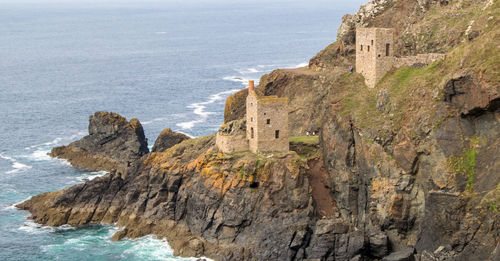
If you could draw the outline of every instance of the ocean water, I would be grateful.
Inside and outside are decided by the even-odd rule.
[[[0,0],[0,126],[0,260],[190,260],[175,257],[167,242],[150,236],[138,239],[111,242],[110,237],[120,229],[109,225],[93,225],[80,228],[66,227],[42,227],[27,219],[28,212],[16,210],[13,205],[40,193],[64,188],[107,173],[78,170],[62,160],[52,159],[45,154],[53,147],[65,144],[83,137],[87,132],[88,116],[98,110],[118,112],[129,119],[135,117],[142,121],[150,147],[161,130],[168,127],[195,137],[215,132],[222,123],[225,97],[243,88],[248,79],[258,80],[261,75],[277,68],[304,66],[312,56],[334,40],[342,15],[356,10],[362,1],[272,1],[160,1],[153,2],[95,1],[80,2],[76,0],[53,2]]]

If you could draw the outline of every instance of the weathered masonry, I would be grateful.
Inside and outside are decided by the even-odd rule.
[[[373,88],[384,76],[392,67],[411,66],[417,64],[421,64],[425,65],[444,58],[444,54],[433,53],[425,54],[418,54],[417,56],[399,57],[394,57],[394,28],[356,28],[356,71],[362,74],[365,78],[365,82],[368,87]]]
[[[255,153],[262,152],[280,151],[278,152],[289,152],[288,115],[288,98],[279,98],[276,96],[258,96],[254,89],[253,81],[249,81],[249,92],[246,101],[246,118],[247,126],[246,130],[249,143],[249,150]]]
[[[289,152],[288,108],[288,99],[275,96],[259,96],[254,89],[254,82],[249,80],[248,95],[246,101],[246,121],[240,120],[225,124],[219,130],[216,135],[216,144],[219,150],[224,153],[229,153],[237,151],[249,150],[255,153],[268,152]]]
[[[394,41],[393,37],[394,33],[394,29],[390,28],[357,28],[356,33],[356,71],[362,74],[365,78],[367,86],[374,87],[378,81],[393,67],[393,51]]]

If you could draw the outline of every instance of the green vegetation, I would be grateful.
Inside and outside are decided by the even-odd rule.
[[[319,136],[296,136],[294,137],[290,137],[289,140],[290,143],[297,143],[314,144],[318,144],[319,142]]]
[[[318,153],[319,145],[319,137],[317,136],[297,136],[295,137],[291,137],[289,138],[290,144],[290,150],[296,153],[298,157],[299,157],[303,160],[305,160],[317,157]]]
[[[245,175],[246,177],[246,172],[244,164],[240,169],[239,173],[240,175],[240,179],[242,180]]]
[[[485,143],[485,139],[481,137],[475,136],[470,139],[470,144],[468,149],[464,149],[463,153],[458,155],[454,155],[447,160],[448,168],[451,171],[456,174],[461,174],[466,175],[467,179],[466,188],[467,191],[472,193],[474,190],[474,183],[476,162],[476,158],[477,154],[476,147],[480,146],[481,144]]]
[[[498,183],[496,187],[496,189],[484,196],[482,202],[482,206],[486,208],[490,211],[493,211],[494,213],[498,213],[500,209],[500,183]]]
[[[500,36],[500,2],[496,1],[492,6],[483,11],[483,6],[468,0],[461,2],[462,6],[459,10],[452,6],[436,9],[427,13],[425,19],[415,27],[415,35],[403,40],[410,43],[415,43],[420,52],[431,51],[436,51],[436,46],[442,46],[447,53],[445,59],[421,68],[405,67],[390,70],[374,88],[367,88],[359,74],[351,74],[347,73],[340,76],[335,87],[335,99],[331,103],[339,106],[336,115],[343,117],[349,116],[359,128],[378,130],[382,126],[387,130],[411,129],[415,126],[403,126],[417,120],[420,115],[430,115],[430,123],[434,125],[434,129],[439,129],[444,119],[436,114],[436,104],[441,103],[443,99],[443,89],[447,81],[455,77],[466,68],[469,73],[485,82],[494,83],[500,82],[500,54],[498,43]],[[477,37],[469,42],[463,34],[473,20],[471,31],[477,32]],[[377,93],[387,93],[388,101],[377,97]],[[385,112],[378,111],[377,102],[386,108]]]
[[[465,150],[462,154],[452,156],[448,160],[448,168],[456,174],[462,174],[467,176],[467,181],[466,190],[470,192],[474,192],[474,179],[475,175],[476,157],[477,153],[474,148],[470,148]]]

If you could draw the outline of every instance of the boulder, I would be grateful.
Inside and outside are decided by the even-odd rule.
[[[380,258],[386,256],[388,252],[388,245],[387,247],[388,241],[387,236],[386,234],[382,232],[377,232],[379,233],[374,233],[369,236],[369,245],[370,253],[372,256]]]
[[[175,132],[170,129],[171,128],[166,128],[160,133],[155,142],[153,147],[152,148],[152,152],[162,152],[175,145],[189,138],[187,135],[180,133]]]
[[[408,247],[406,248],[396,252],[394,252],[387,256],[382,259],[382,261],[414,261],[415,259],[414,255],[415,249],[412,247]]]

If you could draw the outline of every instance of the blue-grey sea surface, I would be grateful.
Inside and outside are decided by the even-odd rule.
[[[305,66],[312,56],[336,39],[336,32],[343,14],[355,11],[361,2],[327,1],[162,1],[152,2],[94,1],[24,2],[0,0],[0,256],[0,260],[187,260],[174,256],[166,241],[150,236],[134,240],[110,241],[111,235],[120,229],[109,225],[95,225],[78,228],[66,226],[56,228],[40,226],[27,219],[29,213],[15,209],[13,205],[37,194],[77,184],[105,173],[84,171],[73,168],[63,160],[52,159],[46,155],[52,147],[63,145],[83,137],[87,132],[88,116],[98,110],[118,112],[128,119],[135,117],[142,121],[150,147],[161,130],[168,127],[195,137],[215,132],[222,123],[225,97],[245,87],[246,80],[258,80],[261,75],[277,68]]]

